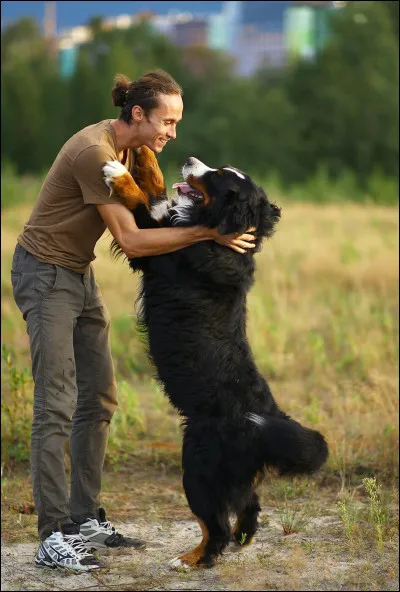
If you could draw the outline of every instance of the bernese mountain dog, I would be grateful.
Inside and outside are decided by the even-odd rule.
[[[183,182],[174,185],[178,195],[172,199],[167,198],[162,176],[153,152],[142,147],[136,170],[130,174],[118,161],[108,162],[103,168],[105,181],[113,193],[132,211],[139,228],[203,225],[207,227],[218,227],[220,234],[243,233],[253,226],[256,230],[256,247],[242,254],[211,240],[197,243],[172,253],[128,260],[130,267],[142,274],[140,322],[147,335],[150,355],[155,365],[160,383],[166,395],[183,419],[182,469],[184,490],[191,510],[198,521],[202,532],[202,540],[196,548],[171,561],[172,567],[211,566],[231,540],[239,544],[250,544],[257,530],[257,518],[261,508],[256,490],[266,469],[274,467],[283,475],[307,474],[318,470],[328,457],[328,448],[324,437],[317,431],[302,426],[281,410],[274,399],[266,379],[257,369],[246,334],[246,296],[254,281],[255,264],[254,253],[260,250],[264,239],[271,237],[281,214],[281,209],[269,201],[265,192],[244,172],[233,167],[210,168],[194,157],[190,157],[183,166]],[[236,514],[236,523],[231,530],[230,513]],[[114,241],[113,248],[118,251],[119,247]]]

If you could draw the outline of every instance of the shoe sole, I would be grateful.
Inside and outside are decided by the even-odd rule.
[[[96,551],[100,551],[108,549],[124,549],[124,548],[128,549],[141,550],[145,549],[147,545],[146,544],[135,546],[126,546],[122,545],[116,546],[108,546],[104,544],[98,543],[92,543],[92,542],[88,540],[84,543],[89,547],[90,544],[91,546],[91,552]]]
[[[58,569],[56,568],[58,568],[67,570],[72,572],[83,573],[89,571],[93,569],[100,569],[100,566],[83,566],[82,565],[83,569],[77,569],[70,567],[53,563],[49,563],[43,562],[40,563],[35,561],[34,565],[38,568]]]

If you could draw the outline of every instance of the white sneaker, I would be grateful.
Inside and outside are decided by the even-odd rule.
[[[87,571],[98,568],[98,565],[86,564],[86,565],[81,562],[82,557],[65,539],[61,532],[54,532],[40,544],[35,560],[35,567],[41,567],[54,568],[58,567],[80,572]]]
[[[116,531],[114,527],[106,519],[105,512],[103,508],[98,509],[98,519],[94,518],[90,518],[84,523],[80,525],[80,534],[87,547],[92,550],[101,550],[107,548],[125,548],[144,549],[146,545],[145,541],[124,536]]]
[[[79,524],[66,524],[61,527],[62,534],[64,539],[80,557],[80,563],[83,565],[95,568],[103,568],[108,567],[104,562],[100,560],[91,553],[91,548],[82,537],[80,533],[80,528]]]

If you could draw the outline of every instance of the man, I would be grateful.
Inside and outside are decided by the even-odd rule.
[[[79,571],[101,567],[100,561],[90,553],[95,549],[122,547],[144,548],[144,541],[123,536],[112,527],[99,503],[102,471],[110,422],[117,405],[116,383],[109,343],[109,316],[94,276],[92,265],[94,246],[107,227],[128,258],[156,255],[172,252],[203,240],[214,240],[241,253],[254,246],[254,235],[219,236],[217,230],[198,227],[182,228],[139,229],[129,208],[111,198],[104,180],[102,168],[107,161],[119,159],[130,171],[138,171],[138,194],[156,192],[163,188],[163,179],[154,154],[161,152],[168,141],[176,138],[176,127],[183,116],[182,90],[169,74],[160,70],[146,74],[132,83],[120,74],[112,91],[113,103],[121,108],[119,119],[102,121],[84,128],[64,144],[47,175],[30,218],[18,238],[12,266],[13,296],[27,323],[35,387],[31,445],[31,466],[34,499],[38,515],[38,531],[41,542],[35,561],[37,567],[63,567]],[[70,437],[71,487],[69,499],[64,464],[64,445]]]

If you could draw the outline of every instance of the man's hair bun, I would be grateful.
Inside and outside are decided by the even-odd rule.
[[[121,108],[125,105],[127,98],[127,92],[129,89],[131,83],[129,79],[125,76],[121,74],[117,74],[114,79],[114,86],[111,93],[112,97],[113,105],[116,107],[121,107]]]

